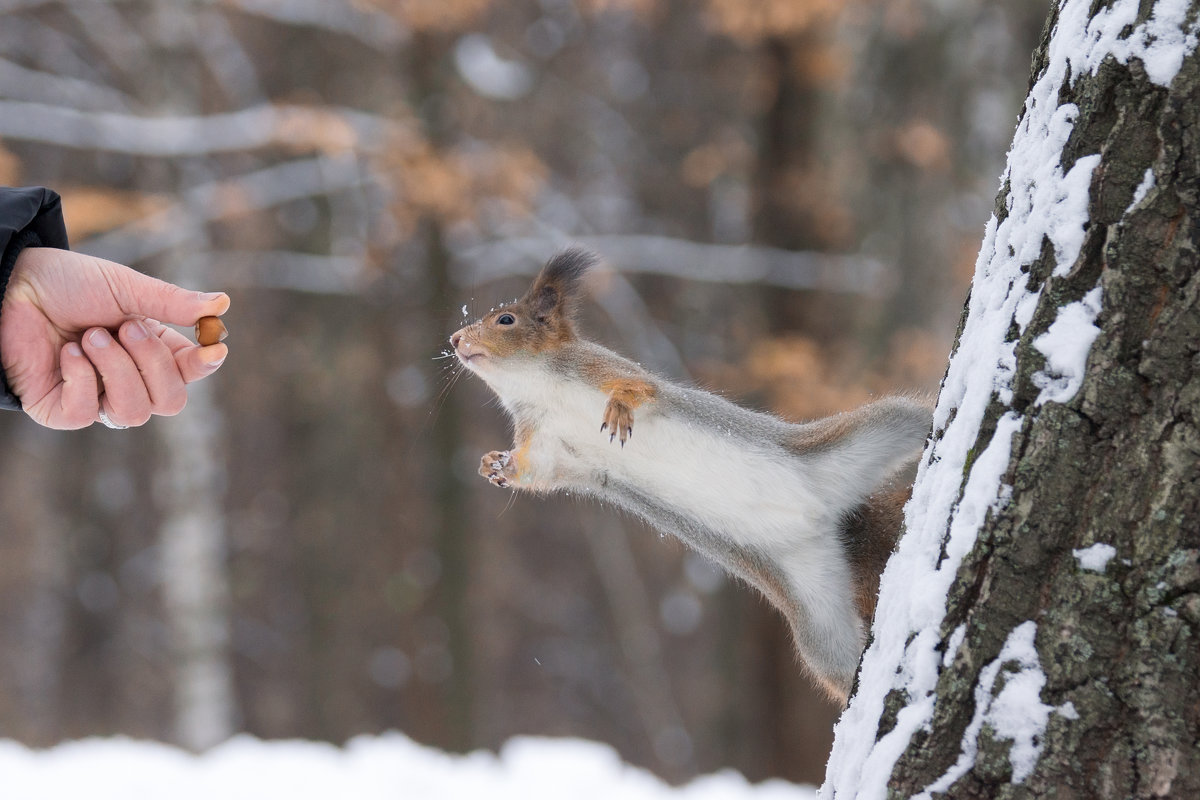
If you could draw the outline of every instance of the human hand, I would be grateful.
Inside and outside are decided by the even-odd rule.
[[[145,275],[122,265],[67,250],[29,247],[18,255],[0,310],[0,357],[10,388],[22,402],[23,409],[40,424],[56,429],[78,429],[99,421],[101,410],[115,426],[142,426],[153,415],[174,415],[183,409],[187,399],[186,384],[208,376],[220,366],[229,352],[224,343],[201,347],[161,322],[191,327],[200,316],[221,315],[230,307],[227,294],[189,291]]]

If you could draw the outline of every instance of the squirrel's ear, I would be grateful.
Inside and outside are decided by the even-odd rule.
[[[539,317],[555,316],[568,319],[573,317],[578,304],[579,287],[585,274],[599,259],[593,252],[580,248],[571,248],[560,253],[549,260],[536,278],[525,299]]]

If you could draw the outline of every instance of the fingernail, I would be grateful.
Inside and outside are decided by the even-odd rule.
[[[89,336],[89,341],[94,347],[101,348],[107,347],[113,341],[107,330],[101,328],[93,331]]]
[[[209,293],[199,293],[199,299],[205,302],[210,302],[218,299],[222,297],[224,293],[220,292],[211,292]]]
[[[228,348],[223,345],[212,345],[202,349],[201,356],[207,366],[214,368],[220,366],[227,357],[228,353]]]
[[[74,342],[69,342],[66,348],[69,354],[74,357],[81,357],[84,355],[82,349],[78,343]]]
[[[126,335],[130,341],[139,341],[148,338],[149,332],[146,326],[140,321],[134,319],[127,327]]]

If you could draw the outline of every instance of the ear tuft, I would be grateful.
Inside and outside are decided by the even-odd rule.
[[[581,283],[587,271],[599,262],[599,256],[583,248],[574,247],[563,251],[550,259],[538,275],[525,298],[540,318],[558,318],[569,322],[574,317],[578,304]]]
[[[542,276],[560,281],[568,288],[573,289],[579,284],[586,273],[600,261],[599,256],[589,250],[579,247],[572,247],[561,252],[550,259],[542,271]]]

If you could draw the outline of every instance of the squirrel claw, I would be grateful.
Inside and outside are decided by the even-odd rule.
[[[513,486],[516,476],[516,467],[510,451],[492,451],[482,456],[479,470],[479,474],[484,477],[495,486],[502,488],[508,488]]]
[[[609,442],[614,442],[619,437],[622,448],[632,435],[633,425],[633,411],[627,404],[615,399],[610,399],[605,409],[604,418],[601,427],[601,431],[610,430]]]

